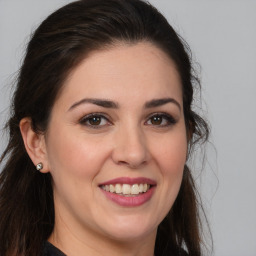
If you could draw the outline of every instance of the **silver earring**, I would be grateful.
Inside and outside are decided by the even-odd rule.
[[[43,169],[43,164],[41,162],[37,164],[36,167],[37,170],[40,171]]]

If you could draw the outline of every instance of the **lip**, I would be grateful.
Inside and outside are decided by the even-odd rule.
[[[155,186],[153,187],[152,187],[146,192],[145,193],[134,196],[128,196],[128,197],[113,193],[105,191],[102,188],[101,190],[108,199],[121,206],[128,207],[134,207],[142,205],[150,200],[155,190]]]
[[[118,184],[130,184],[128,185],[137,184],[147,184],[151,185],[150,189],[146,192],[141,194],[130,196],[124,196],[114,193],[108,192],[100,188],[103,193],[108,199],[117,204],[124,207],[134,207],[142,205],[149,201],[152,197],[154,193],[156,186],[156,182],[153,180],[148,178],[142,177],[135,178],[125,177],[122,177],[110,180],[109,180],[103,183],[99,184],[99,188],[100,187],[104,185],[108,185],[113,184],[113,185]]]

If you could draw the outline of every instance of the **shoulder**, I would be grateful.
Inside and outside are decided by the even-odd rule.
[[[46,256],[67,256],[57,248],[50,243],[46,241],[44,244],[43,249],[43,254],[41,255]]]

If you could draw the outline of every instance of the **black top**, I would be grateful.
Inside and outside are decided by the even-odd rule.
[[[46,242],[44,246],[44,251],[43,256],[67,256],[64,253],[50,243],[48,242]]]
[[[68,256],[66,255],[57,248],[50,243],[48,242],[46,242],[44,246],[44,251],[43,256]],[[178,250],[180,251],[174,254],[173,252],[169,251],[167,252],[166,250],[163,256],[188,256],[188,254],[183,250]]]

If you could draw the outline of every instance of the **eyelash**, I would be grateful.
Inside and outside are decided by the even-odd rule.
[[[98,129],[102,128],[102,126],[111,125],[111,121],[110,123],[109,118],[107,118],[104,114],[100,113],[93,113],[85,116],[81,119],[80,119],[79,123],[82,125],[88,126],[89,128]],[[103,118],[106,122],[106,124],[102,125],[91,124],[87,123],[94,118],[100,118],[100,122],[101,122]]]
[[[87,115],[80,119],[79,123],[93,129],[99,129],[103,127],[108,126],[112,124],[109,120],[109,118],[104,115],[106,114],[98,113],[94,113]],[[170,115],[166,113],[153,113],[155,114],[150,115],[145,123],[146,125],[150,125],[161,128],[171,126],[177,123],[177,121]],[[161,123],[165,120],[166,124],[156,124],[152,124],[152,119],[154,118],[161,118]],[[97,118],[99,120],[95,120],[101,122],[98,124],[91,124],[88,122],[92,121],[93,118]],[[102,125],[99,124],[103,121],[101,120],[105,120],[106,123]],[[151,124],[148,124],[148,123],[151,119]]]

